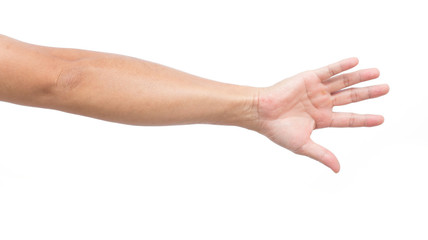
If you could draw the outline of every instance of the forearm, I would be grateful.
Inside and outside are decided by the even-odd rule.
[[[34,77],[41,69],[36,67],[24,68],[22,61],[30,63],[37,62],[41,65],[55,66],[54,69],[44,71],[49,76],[46,82],[53,85],[48,88],[40,88],[48,93],[42,102],[35,103],[28,99],[17,99],[11,101],[10,97],[3,97],[2,100],[14,102],[26,105],[41,106],[115,122],[139,125],[158,125],[203,123],[235,125],[253,129],[257,116],[256,103],[257,89],[249,87],[221,83],[198,77],[157,64],[133,58],[112,54],[69,49],[48,48],[25,44],[14,51],[24,56],[28,50],[22,48],[30,48],[39,53],[24,60],[16,61],[22,64],[12,64],[16,71],[8,75],[9,79],[13,79],[17,72],[24,72],[27,76],[26,81],[40,81],[44,76]],[[18,96],[23,91],[22,87],[14,92]]]
[[[253,103],[256,92],[254,88],[226,84],[208,80],[191,75],[157,64],[141,60],[112,54],[97,53],[93,56],[83,58],[66,65],[58,78],[56,95],[60,98],[55,108],[69,112],[85,115],[106,120],[137,125],[161,125],[199,123],[208,123],[246,126],[255,117]]]

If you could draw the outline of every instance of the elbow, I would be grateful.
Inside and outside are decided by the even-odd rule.
[[[72,61],[74,62],[69,62],[65,64],[61,67],[60,71],[55,81],[54,86],[57,92],[69,91],[74,89],[79,85],[83,78],[83,66],[78,62]]]
[[[53,108],[57,108],[67,103],[71,99],[78,87],[81,83],[83,79],[84,71],[84,66],[77,61],[68,61],[61,64],[60,69],[57,74],[53,82],[50,84],[48,92],[51,97],[51,103]]]

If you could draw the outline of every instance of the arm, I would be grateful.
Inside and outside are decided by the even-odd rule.
[[[375,69],[368,69],[346,74],[336,75],[357,65],[358,60],[354,58],[347,59],[320,69],[305,72],[284,80],[273,86],[265,88],[257,88],[227,84],[209,80],[195,76],[157,64],[125,56],[80,50],[42,47],[21,42],[2,36],[0,40],[0,100],[26,105],[56,109],[68,112],[121,123],[139,125],[158,125],[204,123],[241,126],[258,132],[266,136],[276,143],[298,154],[305,155],[322,162],[336,172],[339,172],[339,164],[335,156],[328,150],[314,143],[310,138],[312,130],[325,127],[350,127],[375,126],[383,123],[383,117],[375,115],[361,115],[331,112],[333,107],[384,95],[389,91],[387,84],[357,89],[343,89],[362,81],[378,78],[379,72]]]
[[[6,37],[2,46],[2,66],[0,70],[4,75],[0,80],[5,86],[0,94],[0,100],[26,105],[58,109],[68,112],[121,123],[139,125],[160,125],[202,123],[207,123],[249,126],[249,122],[256,117],[253,110],[253,100],[257,92],[256,88],[225,84],[198,77],[157,64],[129,57],[119,55],[71,49],[62,49],[37,46],[24,43]]]

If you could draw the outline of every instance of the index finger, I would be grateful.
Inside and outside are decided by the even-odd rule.
[[[350,69],[356,66],[359,62],[358,58],[354,57],[350,58],[344,59],[335,63],[327,65],[327,66],[314,70],[314,72],[318,77],[321,81],[327,80],[333,76]]]

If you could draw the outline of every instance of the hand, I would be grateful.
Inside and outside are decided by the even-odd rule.
[[[363,115],[351,113],[332,112],[333,107],[347,104],[381,96],[387,94],[390,88],[387,84],[360,88],[346,88],[361,82],[377,78],[379,74],[378,69],[367,69],[340,75],[336,75],[354,67],[358,64],[358,58],[349,58],[316,70],[304,72],[282,81],[270,87],[261,89],[259,95],[258,100],[259,132],[266,136],[276,143],[292,151],[297,154],[304,155],[319,161],[327,166],[337,173],[340,168],[339,162],[333,153],[312,141],[310,137],[314,129],[330,127],[368,127],[377,126],[383,123],[384,117],[377,115]]]

